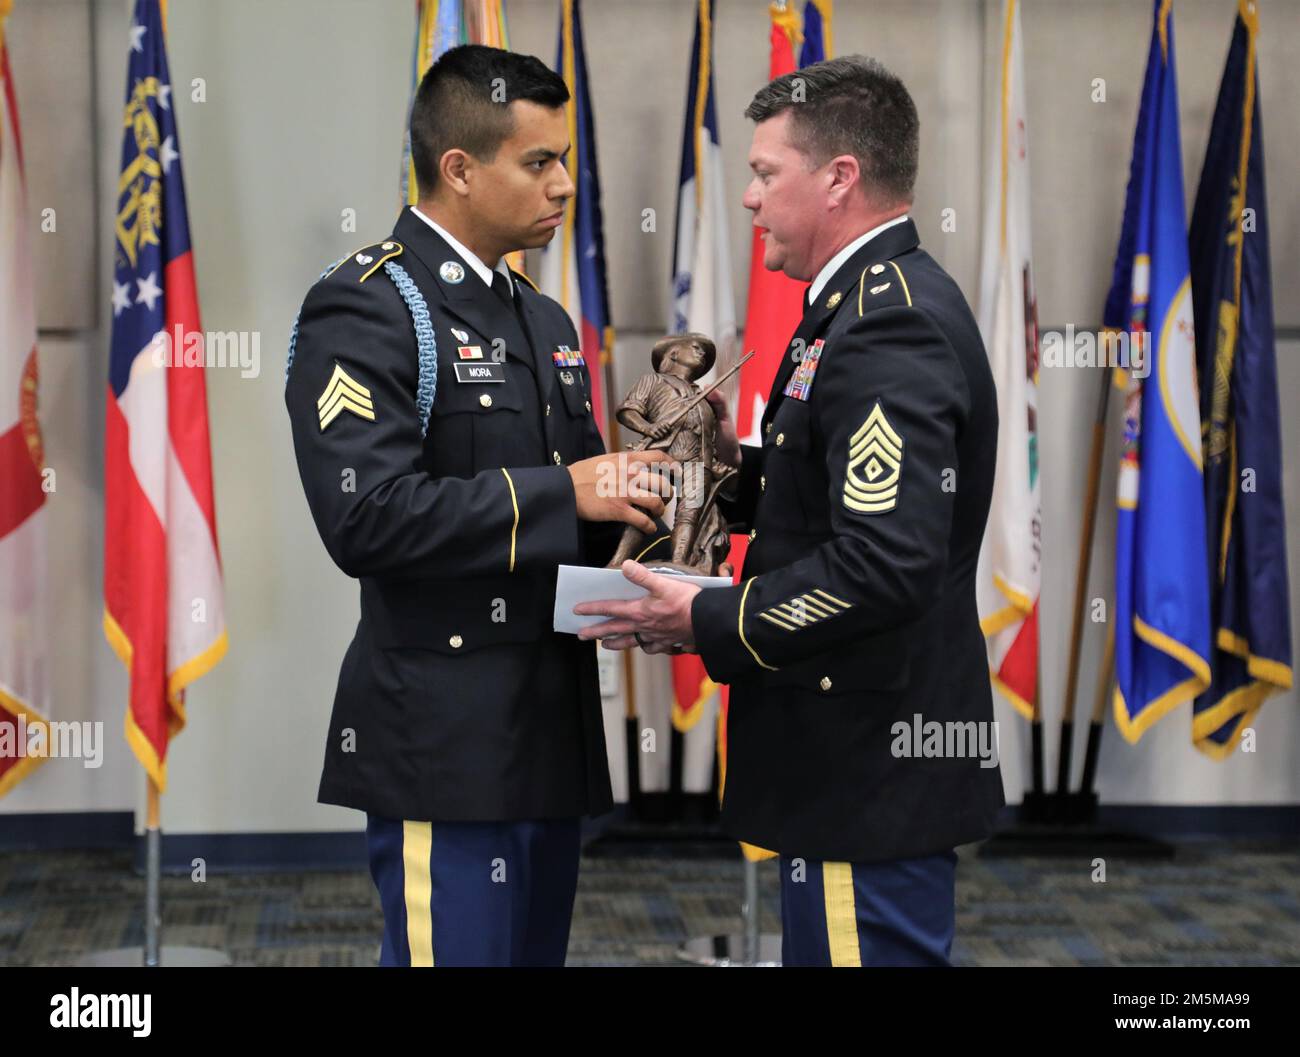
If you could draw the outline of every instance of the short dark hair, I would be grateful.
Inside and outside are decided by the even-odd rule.
[[[423,76],[412,103],[409,126],[412,162],[420,193],[428,193],[437,183],[440,158],[447,150],[458,148],[483,161],[491,162],[502,143],[514,133],[514,123],[507,104],[522,99],[553,108],[563,107],[570,97],[563,79],[534,56],[469,43],[444,52]]]
[[[857,54],[821,62],[783,75],[760,88],[745,111],[746,117],[759,123],[790,109],[792,144],[818,167],[840,154],[851,154],[858,160],[865,190],[893,202],[912,200],[919,155],[919,120],[914,103],[902,81],[873,59]]]

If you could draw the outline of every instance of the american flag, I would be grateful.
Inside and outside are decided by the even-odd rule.
[[[203,358],[191,355],[202,336],[162,12],[158,0],[136,0],[130,34],[122,161],[118,190],[112,310],[113,318],[106,419],[105,633],[128,671],[131,682],[125,732],[131,747],[159,790],[165,789],[167,743],[185,725],[184,688],[215,665],[226,649],[222,579],[216,532]]]

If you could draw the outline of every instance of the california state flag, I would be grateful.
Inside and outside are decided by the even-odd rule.
[[[36,326],[29,246],[29,215],[26,204],[18,113],[3,31],[11,0],[0,0],[0,795],[5,794],[46,757],[27,753],[29,745],[49,744],[32,738],[45,724],[49,696],[45,630],[45,502],[42,445],[37,416]]]
[[[1038,354],[1036,307],[1032,277],[1025,88],[1018,0],[1003,0],[1003,51],[1001,90],[994,119],[983,252],[979,322],[998,392],[999,429],[994,492],[980,559],[977,585],[979,613],[986,638],[992,682],[1026,718],[1033,718],[1037,696],[1037,619],[1041,572],[1041,515],[1036,422]]]

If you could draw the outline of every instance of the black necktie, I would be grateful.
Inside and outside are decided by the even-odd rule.
[[[492,291],[513,311],[516,307],[510,281],[502,271],[494,270],[492,280]]]

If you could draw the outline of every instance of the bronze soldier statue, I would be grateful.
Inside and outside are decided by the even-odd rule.
[[[694,381],[710,371],[717,357],[714,342],[700,333],[670,335],[657,342],[650,355],[654,372],[642,375],[615,412],[620,424],[648,439],[637,447],[641,450],[662,450],[682,467],[671,537],[671,560],[659,565],[695,574],[714,575],[729,546],[727,525],[715,502],[720,490],[737,472],[716,459],[714,452],[716,423],[712,408]],[[650,543],[650,538],[633,526],[627,526],[609,568],[619,568],[624,560],[637,557]]]

